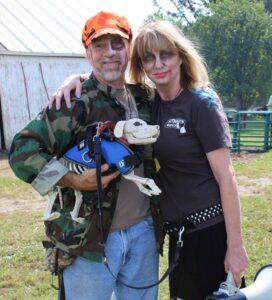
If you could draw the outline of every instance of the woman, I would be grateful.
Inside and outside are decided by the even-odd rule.
[[[240,222],[240,206],[236,182],[230,156],[231,140],[227,120],[223,112],[222,105],[216,94],[210,87],[207,71],[203,60],[189,40],[173,25],[166,21],[158,21],[146,25],[141,29],[134,43],[131,59],[131,77],[134,82],[146,84],[146,76],[153,82],[156,88],[152,118],[154,124],[159,124],[161,129],[160,137],[154,146],[154,152],[158,165],[158,183],[162,191],[161,207],[164,220],[167,228],[173,230],[181,225],[185,226],[184,244],[181,252],[179,265],[170,276],[170,291],[171,299],[202,300],[218,288],[220,283],[225,280],[227,271],[232,271],[236,285],[240,286],[248,260],[243,244]],[[175,233],[170,235],[169,248],[169,265],[173,260],[174,252],[178,237]]]
[[[170,287],[171,299],[176,297],[194,300],[203,299],[214,290],[218,288],[219,283],[225,279],[225,272],[232,271],[236,284],[240,285],[244,270],[247,264],[247,257],[243,244],[240,225],[240,207],[236,183],[230,157],[230,150],[231,142],[227,120],[223,112],[222,106],[216,94],[209,86],[209,80],[203,60],[191,43],[175,26],[165,21],[148,24],[142,28],[135,41],[131,59],[131,77],[136,82],[145,84],[146,76],[155,84],[157,92],[155,98],[152,118],[154,123],[160,125],[161,131],[160,136],[154,147],[154,153],[160,165],[160,169],[157,174],[159,186],[162,190],[161,208],[164,220],[174,224],[179,223],[187,217],[194,218],[203,215],[206,220],[199,220],[195,227],[188,229],[184,239],[184,247],[182,251],[179,266],[170,277]],[[173,258],[177,237],[170,235],[169,256],[169,264]],[[215,214],[213,210],[215,206],[218,210]],[[222,205],[224,213],[220,213]]]

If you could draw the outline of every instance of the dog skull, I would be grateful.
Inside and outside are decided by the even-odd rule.
[[[160,129],[158,125],[149,125],[144,121],[140,119],[136,118],[135,118],[125,121],[121,121],[117,122],[114,131],[114,135],[118,138],[124,137],[128,142],[130,144],[142,145],[149,144],[156,142],[160,132]]]

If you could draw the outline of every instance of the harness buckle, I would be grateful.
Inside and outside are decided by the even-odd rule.
[[[182,236],[185,230],[185,228],[183,225],[179,230],[178,235],[177,246],[178,244],[181,248],[183,245],[183,243]]]

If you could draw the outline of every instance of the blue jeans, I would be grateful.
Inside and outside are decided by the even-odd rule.
[[[124,230],[115,231],[109,234],[106,244],[105,251],[110,269],[117,278],[127,284],[137,286],[145,286],[154,283],[158,280],[158,276],[159,256],[157,250],[152,218],[149,216],[144,220]],[[105,266],[103,262],[94,262],[81,257],[77,257],[72,265],[64,270],[64,283],[66,296],[66,300],[109,300],[114,292],[114,299],[119,300],[156,300],[158,296],[158,286],[151,288],[142,290],[132,289],[123,285],[113,277]]]

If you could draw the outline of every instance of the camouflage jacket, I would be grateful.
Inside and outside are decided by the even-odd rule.
[[[125,118],[125,112],[114,96],[117,90],[99,83],[92,73],[89,80],[85,81],[80,99],[76,99],[74,95],[71,95],[72,103],[72,108],[68,109],[63,102],[61,111],[46,108],[22,130],[15,135],[9,154],[10,165],[16,175],[24,181],[29,183],[42,195],[46,195],[69,170],[58,161],[65,152],[84,138],[88,127],[104,121],[116,122]],[[73,208],[75,197],[72,188],[62,188],[62,195],[63,207],[61,209],[59,195],[55,203],[54,210],[62,213],[57,220],[45,222],[46,236],[59,248],[73,255],[79,255],[92,260],[102,260],[103,245],[97,210],[97,191],[83,192],[83,202],[79,215],[87,220],[82,224],[76,223],[71,220],[70,212]],[[105,240],[109,232],[115,209],[118,193],[118,183],[120,178],[112,181],[104,191],[103,207],[104,231]],[[143,120],[150,123],[150,116],[151,102],[145,89],[138,85],[127,85],[135,100],[139,116]],[[162,241],[162,228],[157,197],[151,197],[150,201],[151,213],[154,220],[158,249],[161,249]],[[138,147],[137,151],[141,154],[144,160],[145,176],[154,178],[154,164],[152,158],[152,145]]]

